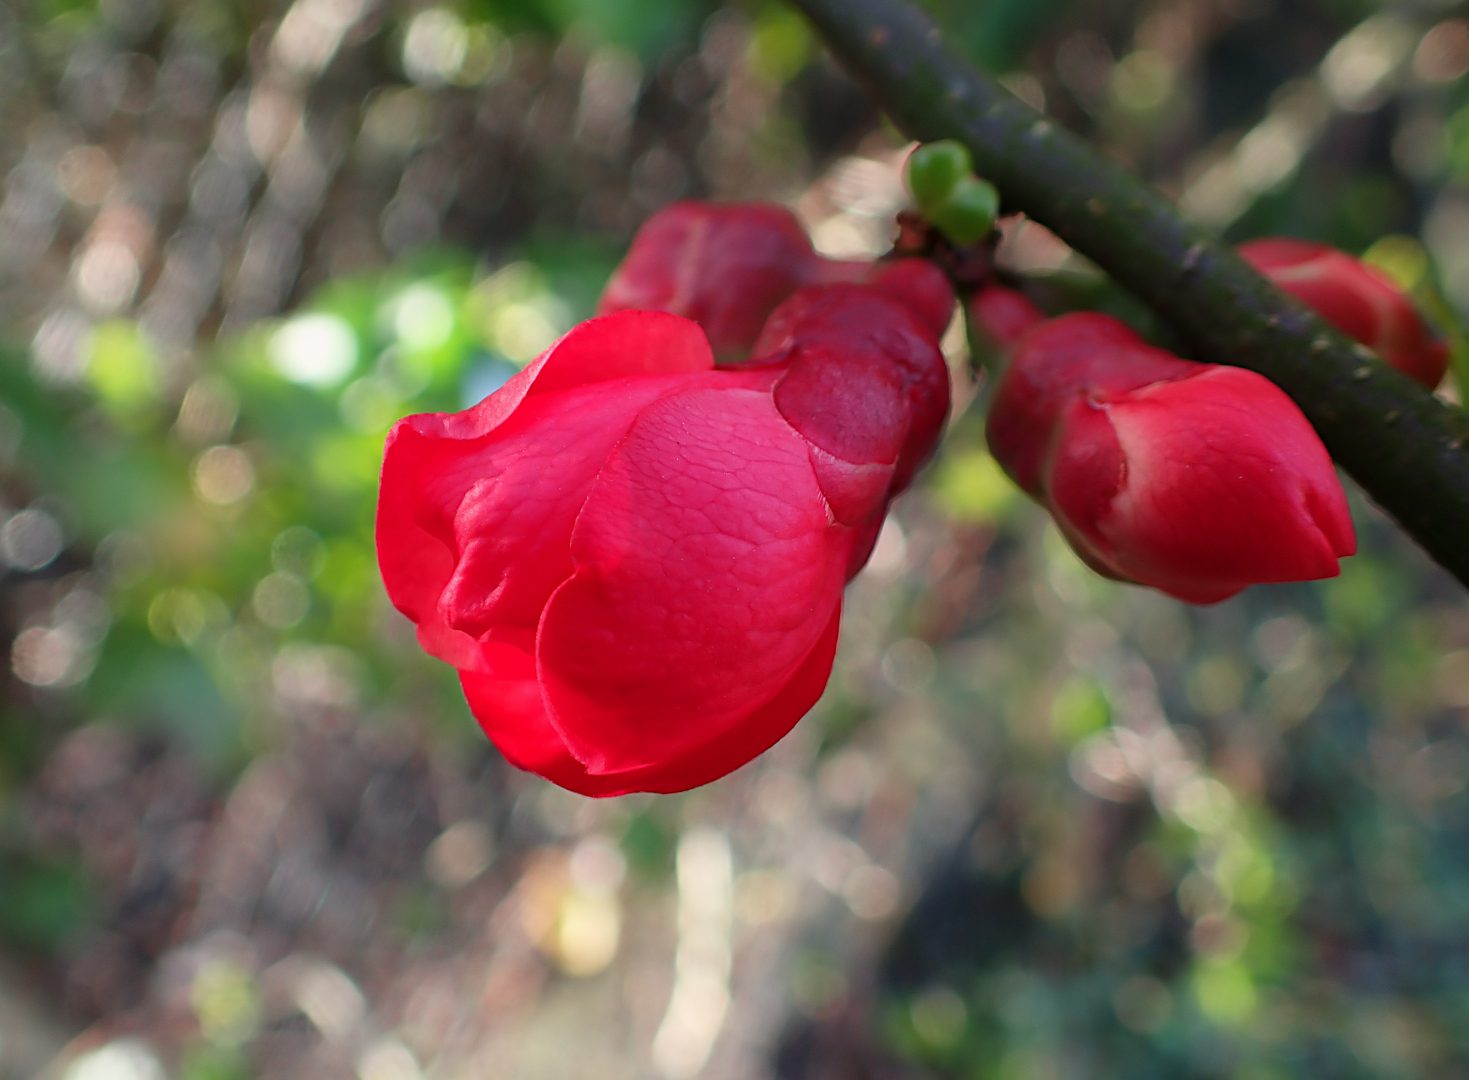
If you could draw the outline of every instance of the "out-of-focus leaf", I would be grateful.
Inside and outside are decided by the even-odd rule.
[[[1003,517],[1006,511],[1022,494],[1004,473],[991,455],[983,449],[957,450],[944,452],[933,476],[932,483],[939,502],[947,512],[957,519],[975,522],[994,522]]]
[[[0,936],[30,949],[47,950],[56,948],[85,922],[93,911],[94,903],[90,888],[80,868],[74,864],[59,862],[44,863],[27,860],[13,860],[0,857],[0,895],[5,896],[5,903],[0,905]]]

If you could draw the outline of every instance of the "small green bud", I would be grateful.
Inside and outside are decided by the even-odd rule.
[[[919,146],[909,157],[906,168],[908,185],[920,208],[926,212],[948,200],[956,185],[972,172],[972,160],[968,151],[962,144],[954,140],[943,140]]]
[[[954,186],[948,198],[941,204],[924,210],[925,215],[955,245],[965,247],[975,244],[986,236],[993,228],[999,209],[999,194],[989,182],[970,176],[963,176]]]

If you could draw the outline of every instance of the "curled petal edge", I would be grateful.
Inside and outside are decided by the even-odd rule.
[[[784,737],[821,697],[829,677],[838,639],[840,612],[838,607],[809,654],[777,695],[720,735],[669,760],[617,773],[592,776],[571,754],[550,723],[530,655],[520,649],[498,651],[494,673],[460,671],[461,682],[472,712],[489,738],[512,764],[578,793],[593,797],[608,797],[635,792],[673,793],[704,785],[745,764]]]

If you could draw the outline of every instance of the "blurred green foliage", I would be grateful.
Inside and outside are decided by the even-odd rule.
[[[157,357],[132,321],[105,322],[92,333],[83,389],[50,393],[31,384],[18,357],[6,364],[4,398],[22,425],[17,460],[24,475],[61,501],[74,543],[104,552],[115,621],[77,705],[116,717],[167,718],[193,745],[223,765],[265,736],[269,667],[291,642],[309,642],[333,662],[349,663],[375,696],[405,680],[430,694],[425,720],[462,725],[467,717],[452,676],[382,636],[387,609],[376,570],[372,533],[375,486],[386,428],[408,412],[458,409],[487,394],[590,310],[587,281],[606,273],[581,245],[556,262],[514,261],[487,273],[456,253],[432,253],[388,271],[334,279],[287,319],[261,324],[221,347],[174,410],[161,397]]]
[[[0,857],[0,887],[5,897],[5,904],[0,906],[0,937],[37,953],[53,951],[63,946],[71,934],[93,914],[94,902],[84,870],[74,863],[40,862],[19,857]]]

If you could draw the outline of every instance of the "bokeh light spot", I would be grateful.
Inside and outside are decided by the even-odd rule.
[[[223,506],[234,504],[245,498],[254,489],[255,471],[249,456],[236,446],[222,445],[208,448],[195,459],[193,470],[193,481],[197,494],[208,503]]]
[[[268,348],[269,361],[277,372],[292,382],[322,388],[333,386],[341,381],[351,372],[358,360],[358,341],[352,327],[341,317],[324,312],[299,316],[288,321],[272,336]]]

